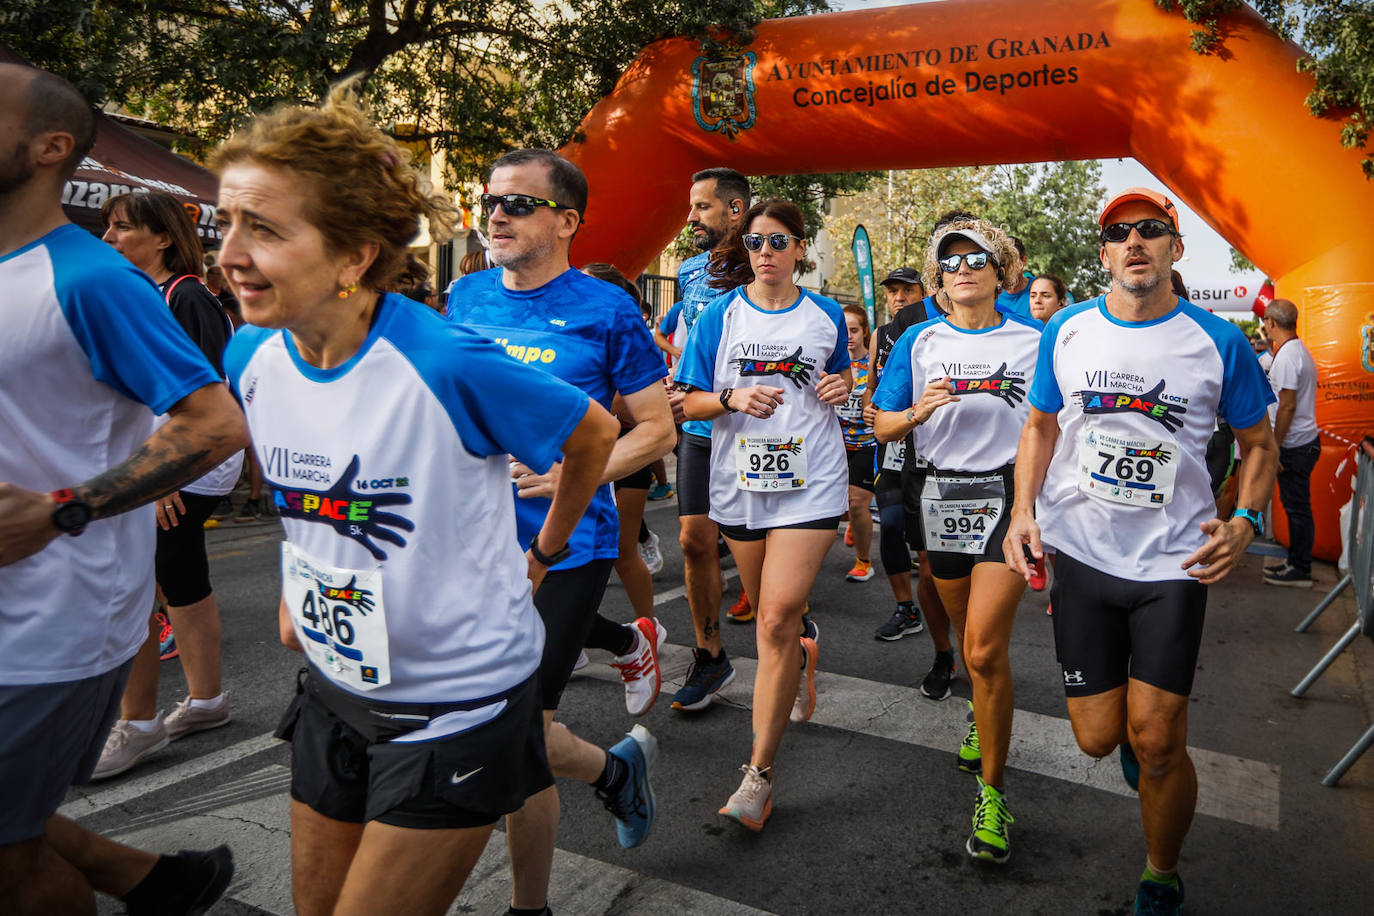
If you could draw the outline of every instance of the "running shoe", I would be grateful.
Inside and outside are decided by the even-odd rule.
[[[1282,569],[1272,573],[1266,570],[1262,580],[1266,584],[1277,586],[1299,588],[1313,588],[1313,581],[1308,573],[1303,572],[1289,565],[1285,565]]]
[[[156,611],[153,618],[159,627],[159,653],[160,660],[167,660],[175,658],[180,654],[176,644],[173,628],[166,614],[162,611]]]
[[[234,513],[232,501],[229,495],[225,495],[219,502],[209,518],[220,521],[231,517]]]
[[[956,671],[956,664],[953,650],[937,652],[932,666],[923,679],[920,686],[921,693],[926,697],[933,700],[944,700],[951,695],[951,683]]]
[[[661,688],[661,672],[658,655],[658,647],[667,632],[652,619],[640,617],[631,626],[635,633],[635,642],[627,654],[613,658],[609,664],[619,671],[625,687],[625,701],[628,713],[636,717],[647,713],[655,703]]]
[[[876,629],[874,635],[876,639],[888,641],[896,641],[907,635],[918,634],[924,630],[924,626],[919,609],[914,604],[909,606],[903,605],[898,605],[890,620]]]
[[[161,712],[155,718],[155,728],[146,732],[123,720],[117,722],[108,736],[100,757],[91,776],[92,780],[105,779],[127,771],[145,757],[166,747],[170,741]]]
[[[754,620],[755,612],[746,593],[742,587],[739,599],[727,611],[727,619],[735,623],[747,623]]]
[[[856,559],[855,564],[848,572],[845,577],[847,582],[866,582],[873,578],[875,574],[871,561],[865,561]]]
[[[817,625],[809,614],[809,604],[808,610],[804,611],[802,619],[802,628],[801,637],[818,643],[819,639],[819,629]]]
[[[236,523],[249,523],[261,520],[262,514],[261,499],[250,498],[245,500],[243,506],[233,520]]]
[[[1004,794],[996,788],[985,783],[980,776],[978,780],[978,794],[972,822],[972,832],[966,843],[966,851],[974,859],[1001,864],[1006,862],[1010,854],[1009,825],[1015,821],[1007,809]]]
[[[201,916],[220,898],[231,882],[235,869],[232,852],[226,844],[207,851],[183,850],[168,859],[178,860],[182,867],[170,871],[168,879],[160,882],[153,900],[142,900],[131,904],[126,902],[128,916],[160,916],[166,912]]]
[[[757,767],[750,765],[743,765],[740,770],[745,774],[740,787],[732,794],[726,804],[717,812],[737,821],[749,829],[756,832],[761,831],[772,810],[771,795],[771,781]]]
[[[1138,886],[1133,912],[1139,916],[1176,916],[1183,913],[1184,891],[1181,876],[1175,874],[1171,883],[1157,882],[1148,872],[1143,874]]]
[[[1132,746],[1128,741],[1122,743],[1119,747],[1120,764],[1123,778],[1131,789],[1138,792],[1140,765]]]
[[[683,711],[698,711],[708,707],[714,694],[729,684],[735,678],[735,671],[724,651],[719,659],[713,659],[708,649],[696,648],[693,652],[693,661],[684,685],[675,693],[671,708]]]
[[[619,790],[613,793],[597,790],[597,795],[616,820],[617,837],[623,848],[633,848],[643,843],[652,829],[655,811],[654,797],[649,779],[649,772],[657,756],[657,741],[643,725],[636,725],[621,741],[609,749],[608,753],[623,762],[628,769],[628,776]]]
[[[654,575],[661,571],[664,565],[664,561],[660,546],[660,537],[650,530],[648,541],[638,542],[638,553],[648,569],[650,575]]]
[[[581,650],[579,654],[578,658],[576,659],[572,670],[576,672],[586,667],[589,663],[589,659],[584,650]]]
[[[169,741],[173,741],[190,734],[220,727],[228,724],[231,720],[227,695],[223,695],[218,708],[206,708],[193,705],[192,698],[188,696],[176,705],[166,717],[164,722]]]
[[[1289,566],[1286,560],[1280,563],[1263,566],[1263,574],[1266,576],[1281,572]]]
[[[846,526],[844,537],[844,545],[847,547],[853,547],[855,543],[854,538],[853,530],[852,526]]]
[[[801,675],[797,695],[789,718],[792,723],[803,723],[809,720],[814,713],[816,705],[815,675],[818,658],[818,646],[814,639],[803,636],[800,640],[803,654]]]
[[[972,720],[973,703],[969,702],[970,720],[968,730],[958,749],[956,757],[958,767],[961,771],[974,774],[979,774],[981,785],[981,757],[979,737],[976,722]]]
[[[666,483],[660,483],[652,487],[648,493],[648,500],[653,501],[661,501],[671,498],[675,492],[672,486]]]

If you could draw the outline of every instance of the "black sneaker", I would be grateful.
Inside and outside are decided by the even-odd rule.
[[[683,711],[699,711],[709,706],[714,695],[734,679],[735,671],[723,649],[719,659],[713,659],[709,651],[702,648],[695,648],[693,661],[684,685],[675,693],[671,708]]]
[[[920,633],[925,629],[918,606],[911,605],[909,611],[906,606],[898,605],[890,620],[876,629],[874,635],[876,639],[888,641],[896,641],[907,635]]]
[[[1263,580],[1265,584],[1288,587],[1301,588],[1310,588],[1314,585],[1310,573],[1301,571],[1291,566],[1286,566],[1282,569],[1273,573],[1266,571]]]
[[[259,521],[262,514],[262,510],[260,504],[260,499],[249,498],[245,500],[243,506],[233,520],[236,523],[249,523]]]
[[[1263,574],[1266,576],[1281,572],[1289,566],[1286,560],[1277,564],[1268,565],[1263,568]]]
[[[924,678],[920,686],[921,693],[926,697],[933,700],[943,700],[949,697],[951,693],[950,686],[956,670],[956,666],[953,650],[949,651],[937,651],[931,668]]]
[[[232,502],[229,496],[225,495],[216,506],[215,510],[211,513],[210,517],[218,521],[222,521],[232,516],[234,513]]]
[[[235,871],[232,852],[228,846],[222,845],[207,851],[184,850],[169,858],[180,863],[181,867],[172,873],[176,878],[159,882],[156,893],[133,900],[125,900],[128,916],[197,916],[207,911],[222,895],[227,888]]]

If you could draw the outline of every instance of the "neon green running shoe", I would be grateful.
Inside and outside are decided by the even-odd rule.
[[[1005,797],[1001,791],[985,783],[980,776],[978,780],[979,792],[972,822],[973,830],[966,844],[966,850],[973,859],[1001,864],[1006,862],[1010,854],[1009,832],[1008,825],[1015,821],[1007,809]]]
[[[981,774],[981,755],[979,739],[976,722],[971,721],[967,733],[957,751],[956,759],[958,768],[962,771],[973,774]],[[972,704],[970,701],[969,705],[970,715],[972,712]]]

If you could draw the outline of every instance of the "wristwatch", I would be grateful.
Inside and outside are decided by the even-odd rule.
[[[1244,519],[1250,523],[1254,531],[1255,537],[1261,537],[1264,532],[1264,518],[1263,511],[1246,508],[1236,508],[1233,513],[1233,518],[1240,518]]]
[[[912,406],[907,410],[905,415],[907,422],[911,423],[918,426],[921,425],[916,421],[915,412],[915,406]]]
[[[88,504],[77,499],[72,489],[64,488],[49,494],[56,504],[51,516],[54,525],[61,531],[71,536],[77,536],[83,533],[93,514],[93,510]]]
[[[565,543],[563,547],[549,556],[543,555],[538,546],[538,532],[527,547],[534,559],[542,565],[550,568],[560,563],[569,557],[571,553],[570,544]]]
[[[732,413],[739,412],[737,408],[732,407],[729,403],[729,401],[734,392],[734,388],[726,388],[721,391],[719,398],[720,402],[727,412]]]

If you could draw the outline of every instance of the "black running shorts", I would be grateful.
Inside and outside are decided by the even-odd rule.
[[[506,707],[495,718],[462,732],[425,741],[370,741],[326,706],[309,688],[298,693],[278,727],[277,736],[292,743],[291,797],[328,818],[350,823],[373,821],[411,829],[453,829],[486,826],[521,808],[527,798],[554,784],[545,751],[543,723],[535,678],[505,699]]]
[[[929,470],[928,466],[917,466],[913,461],[907,460],[900,474],[905,531],[907,543],[912,550],[921,552],[926,550],[920,503],[920,499]]]
[[[744,542],[765,540],[769,532],[775,530],[826,530],[835,531],[845,516],[835,516],[791,524],[779,525],[772,528],[755,529],[743,526],[719,525],[721,534],[729,540],[740,541]]]
[[[202,600],[212,593],[206,549],[204,523],[224,497],[202,495],[181,491],[179,495],[187,512],[178,518],[178,524],[166,530],[157,527],[155,562],[156,579],[170,607],[185,607]]]
[[[846,453],[848,465],[849,484],[871,492],[875,491],[875,477],[874,460],[876,447],[871,445],[854,449],[847,449]]]
[[[1001,468],[985,472],[967,473],[930,469],[921,477],[926,478],[933,474],[943,477],[966,478],[1000,476],[1003,482],[1004,500],[1001,512],[984,539],[983,552],[976,554],[939,550],[926,543],[925,547],[932,576],[938,579],[953,580],[970,576],[975,565],[981,563],[1004,563],[1002,544],[1008,530],[1014,491],[1014,465],[1007,465]],[[924,516],[918,497],[916,513],[907,515],[908,528],[914,524],[920,530],[924,541]]]
[[[1204,626],[1207,591],[1205,586],[1195,580],[1139,581],[1117,578],[1079,561],[1062,551],[1057,553],[1051,590],[1052,618],[1058,659],[1062,667],[1067,697],[1096,695],[1127,684],[1128,679],[1138,680],[1174,694],[1190,695]]]
[[[708,515],[710,507],[709,499],[711,438],[684,433],[681,437],[678,453],[676,490],[680,517],[687,516]]]
[[[534,596],[534,603],[545,625],[546,639],[539,671],[543,710],[556,710],[579,655],[585,645],[614,564],[614,559],[599,559],[571,569],[549,571]]]

